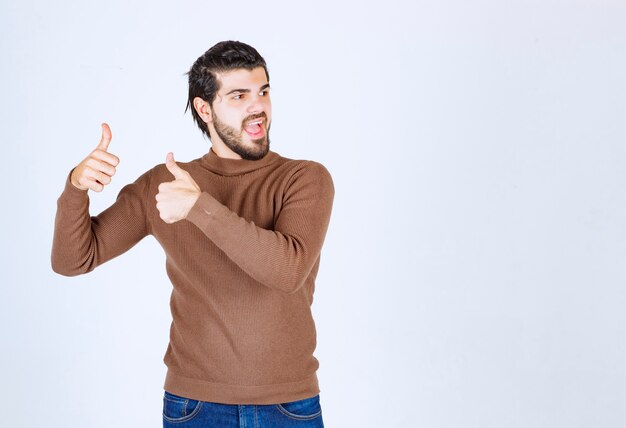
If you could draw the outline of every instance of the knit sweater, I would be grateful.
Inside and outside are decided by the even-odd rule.
[[[325,166],[313,161],[287,159],[272,151],[258,161],[220,158],[211,150],[203,157],[178,165],[189,173],[203,192],[184,220],[167,225],[159,216],[155,198],[160,183],[175,180],[164,164],[157,165],[121,189],[115,202],[96,216],[90,216],[88,192],[72,186],[68,174],[63,192],[58,199],[51,258],[53,271],[63,275],[72,276],[86,273],[128,250],[148,235],[153,235],[163,248],[166,256],[166,270],[173,287],[170,303],[172,318],[169,343],[164,357],[167,373],[164,387],[169,392],[193,399],[228,404],[276,404],[304,399],[320,393],[316,372],[320,364],[313,355],[316,345],[316,331],[311,309],[321,250],[329,223],[334,195],[334,184]]]

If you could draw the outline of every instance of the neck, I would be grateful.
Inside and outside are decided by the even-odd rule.
[[[257,170],[273,163],[281,157],[277,153],[270,151],[260,160],[233,159],[233,158],[220,157],[215,151],[213,146],[207,154],[201,158],[202,165],[213,172],[225,176],[240,175]]]
[[[223,142],[217,139],[212,143],[212,149],[215,154],[221,158],[234,159],[243,159],[240,155],[234,152],[226,146]]]

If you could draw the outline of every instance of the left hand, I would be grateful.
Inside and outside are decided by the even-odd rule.
[[[174,160],[173,153],[169,152],[166,158],[166,167],[171,172],[175,179],[174,181],[161,183],[158,187],[159,193],[154,197],[157,201],[156,207],[160,214],[161,219],[169,224],[173,223],[186,218],[189,212],[201,194],[201,190],[189,173],[178,166]]]

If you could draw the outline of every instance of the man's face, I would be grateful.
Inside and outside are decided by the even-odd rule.
[[[269,150],[269,130],[271,122],[271,102],[269,92],[269,85],[263,67],[258,67],[252,70],[240,69],[217,74],[221,86],[212,105],[211,114],[212,121],[209,125],[213,140],[216,134],[226,147],[244,159],[255,160],[263,158]]]

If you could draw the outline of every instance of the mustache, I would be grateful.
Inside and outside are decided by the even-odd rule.
[[[266,113],[262,112],[262,113],[251,115],[247,117],[242,121],[242,125],[241,126],[243,130],[243,128],[245,123],[256,119],[263,118],[267,123],[267,117]]]

